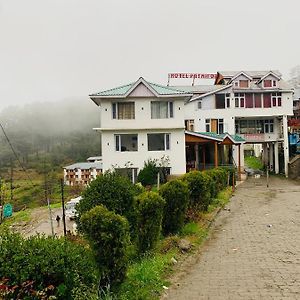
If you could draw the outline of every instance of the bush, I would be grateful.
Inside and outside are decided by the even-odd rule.
[[[157,165],[156,160],[153,160],[149,159],[146,163],[145,161],[144,167],[139,173],[137,179],[143,186],[152,185],[156,184],[157,180],[157,175],[159,171],[159,167]]]
[[[36,296],[38,292],[47,296],[53,295],[60,299],[72,299],[74,295],[74,289],[78,283],[90,290],[94,289],[98,281],[98,276],[97,267],[93,258],[92,253],[88,248],[68,241],[63,238],[56,238],[41,236],[35,236],[25,239],[18,234],[6,232],[2,232],[0,238],[0,272],[2,280],[2,289],[0,289],[0,298],[5,297],[4,299],[42,299],[34,296]],[[7,293],[4,297],[4,291]]]
[[[165,235],[171,233],[177,233],[182,227],[184,223],[185,215],[188,207],[189,199],[189,191],[187,183],[177,179],[178,180],[173,180],[161,186],[159,190],[159,194],[165,199],[166,203],[164,211],[163,224],[162,222],[163,232]]]
[[[210,187],[212,187],[211,192],[211,197],[214,198],[217,196],[218,192],[219,192],[225,188],[227,184],[227,173],[225,169],[219,168],[214,168],[216,169],[212,169],[205,171],[207,175],[209,175],[213,181],[214,184]]]
[[[228,172],[229,174],[229,185],[232,186],[233,184],[233,177],[236,183],[237,177],[237,172],[236,168],[232,167],[220,167],[220,169],[222,169],[226,171],[227,177],[227,182],[228,180]]]
[[[211,201],[211,194],[212,186],[213,182],[210,176],[209,176],[204,172],[197,171],[194,171],[187,173],[182,177],[183,181],[187,182],[189,188],[190,198],[190,203],[193,208],[199,209],[205,211],[206,211]]]
[[[136,202],[135,207],[137,223],[137,246],[140,253],[143,253],[153,248],[156,244],[159,239],[161,231],[161,227],[165,202],[163,198],[159,194],[155,192],[145,192],[136,197]]]
[[[100,205],[83,214],[80,220],[81,222],[82,230],[89,241],[94,253],[96,262],[100,272],[100,285],[103,289],[109,284],[115,284],[119,283],[124,279],[126,272],[128,260],[129,234],[129,225],[127,219],[109,210],[104,205]]]
[[[104,205],[108,209],[127,218],[131,226],[135,223],[133,216],[133,208],[134,196],[138,193],[138,189],[132,184],[128,178],[122,176],[115,173],[110,173],[108,172],[101,176],[98,176],[95,180],[91,182],[89,186],[82,194],[83,198],[76,207],[78,214],[77,218],[78,224],[78,229],[81,231],[80,219],[83,214],[98,205]]]

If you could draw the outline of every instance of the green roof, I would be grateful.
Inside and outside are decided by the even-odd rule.
[[[218,134],[213,132],[192,132],[187,131],[187,133],[203,135],[201,136],[207,136],[209,138],[215,139],[223,141],[226,136],[227,138],[227,136],[232,139],[235,143],[241,143],[245,142],[245,138],[244,140],[241,136],[235,134],[233,135],[230,134],[226,132],[222,134]]]
[[[187,92],[185,91],[166,86],[161,85],[153,83],[147,81],[141,77],[136,82],[130,83],[126,85],[121,86],[107,90],[92,94],[89,96],[125,96],[128,91],[135,85],[139,83],[142,83],[151,88],[159,95],[174,95],[187,94]]]

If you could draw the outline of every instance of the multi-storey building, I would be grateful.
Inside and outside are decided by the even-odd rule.
[[[193,93],[193,96],[185,106],[185,118],[187,126],[192,126],[192,129],[197,132],[214,132],[220,134],[227,132],[230,134],[238,134],[248,143],[258,143],[263,145],[263,157],[265,161],[275,173],[279,173],[279,163],[280,149],[282,149],[284,158],[284,171],[287,176],[289,156],[288,141],[287,116],[293,115],[293,92],[288,84],[282,80],[281,75],[278,71],[246,72],[241,71],[239,72],[218,72],[216,78],[214,88],[209,90],[205,93],[200,87],[189,87],[189,91]],[[238,154],[237,147],[234,145],[232,153],[234,161],[238,161]]]
[[[144,162],[150,159],[154,159],[161,160],[167,157],[171,174],[181,174],[185,173],[185,141],[184,110],[185,102],[191,98],[191,94],[180,90],[151,83],[140,77],[136,82],[109,90],[90,95],[91,99],[100,107],[101,122],[100,128],[93,128],[101,133],[102,142],[103,172],[112,168],[131,172],[130,176],[134,182],[139,170],[143,168]]]
[[[90,162],[81,162],[77,163],[64,167],[64,181],[66,185],[74,186],[77,185],[87,185],[99,175],[102,173],[102,162],[100,158],[98,157],[94,157],[96,158],[89,158]]]

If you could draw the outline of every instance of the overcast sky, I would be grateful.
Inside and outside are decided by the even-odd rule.
[[[56,101],[71,97],[82,97],[88,101],[88,93],[96,92],[134,81],[141,75],[152,82],[166,84],[168,72],[215,72],[219,70],[234,70],[279,69],[287,77],[291,68],[299,64],[300,46],[299,32],[300,24],[300,0],[253,0],[249,1],[233,0],[126,0],[0,0],[0,109],[12,104],[22,104],[35,101]]]

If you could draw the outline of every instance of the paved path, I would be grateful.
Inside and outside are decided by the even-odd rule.
[[[284,179],[272,178],[268,189],[264,179],[256,179],[252,178],[240,185],[229,205],[230,211],[222,210],[212,229],[212,233],[196,263],[193,267],[188,269],[183,277],[168,290],[166,299],[186,299],[191,300],[196,299],[229,300],[240,299],[300,299],[300,185]]]

